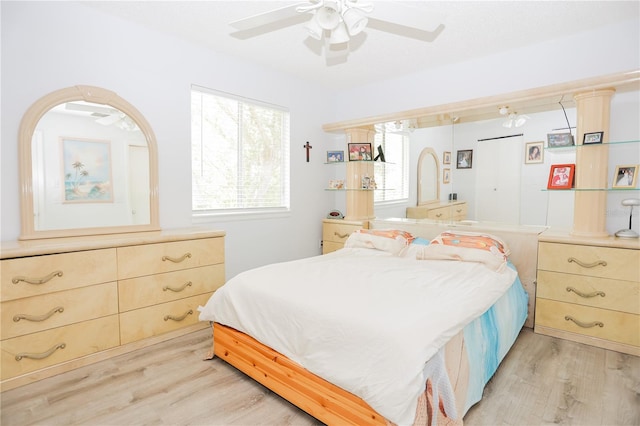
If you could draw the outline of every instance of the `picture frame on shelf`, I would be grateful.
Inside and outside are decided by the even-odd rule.
[[[327,163],[344,162],[344,151],[327,151]]]
[[[445,164],[446,165],[451,164],[451,152],[449,151],[444,151],[443,154],[443,164]]]
[[[638,170],[640,165],[636,164],[637,165],[620,165],[616,166],[613,179],[612,188],[625,189],[631,189],[636,187],[637,181]]]
[[[526,143],[525,156],[525,164],[539,164],[544,162],[544,141],[539,141],[533,142]]]
[[[575,164],[555,164],[550,167],[547,189],[570,189],[573,187],[573,183],[575,171]]]
[[[457,158],[456,169],[472,169],[472,164],[473,150],[458,150],[457,153]]]
[[[594,144],[599,144],[603,143],[603,136],[604,132],[600,131],[602,132],[593,132],[585,133],[583,139],[583,145]]]
[[[443,168],[443,184],[449,184],[450,182],[450,168]]]
[[[371,143],[348,143],[349,161],[372,161],[372,147]]]
[[[570,133],[551,133],[547,135],[547,143],[549,148],[564,147],[573,146],[574,144],[573,135]]]

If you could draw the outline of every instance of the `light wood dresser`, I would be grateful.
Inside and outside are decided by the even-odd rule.
[[[539,242],[535,319],[535,332],[562,338],[634,355],[640,355],[640,243],[637,239],[605,238],[581,238],[548,231],[541,234]]]
[[[464,201],[453,201],[451,202],[439,202],[412,207],[408,207],[406,210],[406,217],[413,219],[451,220],[458,221],[466,219],[467,213],[467,203]]]
[[[368,229],[368,221],[351,221],[339,219],[323,219],[323,255],[337,250],[343,248],[346,241],[353,232],[359,229]]]
[[[211,294],[225,282],[224,232],[207,230],[184,230],[149,232],[102,236],[63,238],[2,243],[0,279],[1,321],[1,389],[6,390],[207,327],[207,323],[198,321],[198,306],[206,303]]]

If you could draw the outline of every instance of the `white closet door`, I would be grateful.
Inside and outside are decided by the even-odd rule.
[[[475,199],[476,209],[475,216],[476,220],[507,223],[512,224],[518,224],[520,217],[520,177],[521,173],[523,136],[514,136],[504,138],[479,141],[474,154],[474,168],[476,168],[476,194]]]

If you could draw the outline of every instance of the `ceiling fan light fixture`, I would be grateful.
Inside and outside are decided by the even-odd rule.
[[[344,23],[341,23],[331,31],[329,42],[331,44],[337,44],[344,43],[348,42],[350,38],[348,33],[347,28]]]
[[[500,108],[499,106],[499,111],[500,115],[507,115],[509,111],[509,107],[507,106],[501,106]]]
[[[335,2],[325,1],[324,5],[317,10],[315,15],[315,19],[321,28],[328,30],[332,30],[340,24],[341,20],[340,15],[338,11],[338,4]]]
[[[368,22],[368,18],[362,15],[360,11],[353,8],[348,8],[343,14],[343,19],[348,31],[349,35],[354,36],[358,34],[364,30]]]
[[[317,40],[321,40],[323,36],[324,32],[323,28],[319,25],[315,18],[313,19],[308,22],[308,24],[304,26],[307,31],[309,36]]]
[[[515,127],[519,127],[523,126],[526,122],[526,118],[523,116],[519,116],[515,121]]]

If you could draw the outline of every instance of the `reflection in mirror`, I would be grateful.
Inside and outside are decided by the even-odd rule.
[[[23,182],[22,207],[22,239],[139,231],[158,229],[157,208],[157,181],[155,140],[149,126],[137,110],[113,93],[99,88],[84,86],[77,86],[45,96],[28,111],[21,126],[21,177]]]
[[[424,148],[421,153],[418,162],[418,170],[417,185],[418,189],[417,204],[419,206],[440,201],[439,200],[439,191],[440,187],[439,176],[440,175],[438,158],[436,153],[433,148]]]

